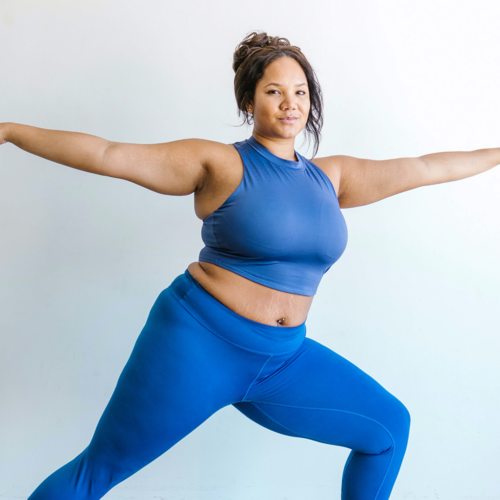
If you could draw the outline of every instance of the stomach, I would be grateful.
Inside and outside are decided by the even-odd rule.
[[[301,325],[306,319],[314,296],[300,295],[273,289],[250,280],[233,272],[214,264],[202,261],[197,261],[190,264],[187,269],[193,278],[211,295],[224,305],[239,315],[257,322],[272,326],[291,327]]]

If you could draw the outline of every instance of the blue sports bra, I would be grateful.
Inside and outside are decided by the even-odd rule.
[[[204,219],[201,234],[205,247],[200,251],[199,260],[215,264],[253,281],[274,289],[309,296],[315,295],[322,277],[341,256],[347,244],[347,227],[339,206],[335,190],[330,180],[321,169],[295,151],[299,162],[278,158],[252,136],[248,139],[234,144],[243,161],[244,171],[240,184],[221,206]]]

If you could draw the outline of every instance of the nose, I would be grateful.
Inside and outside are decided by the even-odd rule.
[[[290,95],[288,94],[284,94],[284,98],[282,102],[280,107],[282,110],[291,109],[293,109],[291,110],[297,109],[297,102],[295,94]]]

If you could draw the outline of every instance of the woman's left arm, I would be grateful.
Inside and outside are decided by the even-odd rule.
[[[371,160],[339,155],[328,158],[332,172],[337,172],[340,179],[338,193],[339,203],[342,208],[348,208],[366,205],[408,190],[423,186],[453,181],[473,176],[486,171],[500,164],[500,148],[490,148],[471,151],[445,152],[434,153],[412,158],[403,158],[384,160]]]

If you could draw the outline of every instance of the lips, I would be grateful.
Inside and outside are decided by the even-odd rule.
[[[298,117],[294,116],[290,116],[288,117],[280,118],[281,121],[285,123],[295,123],[298,119]]]

